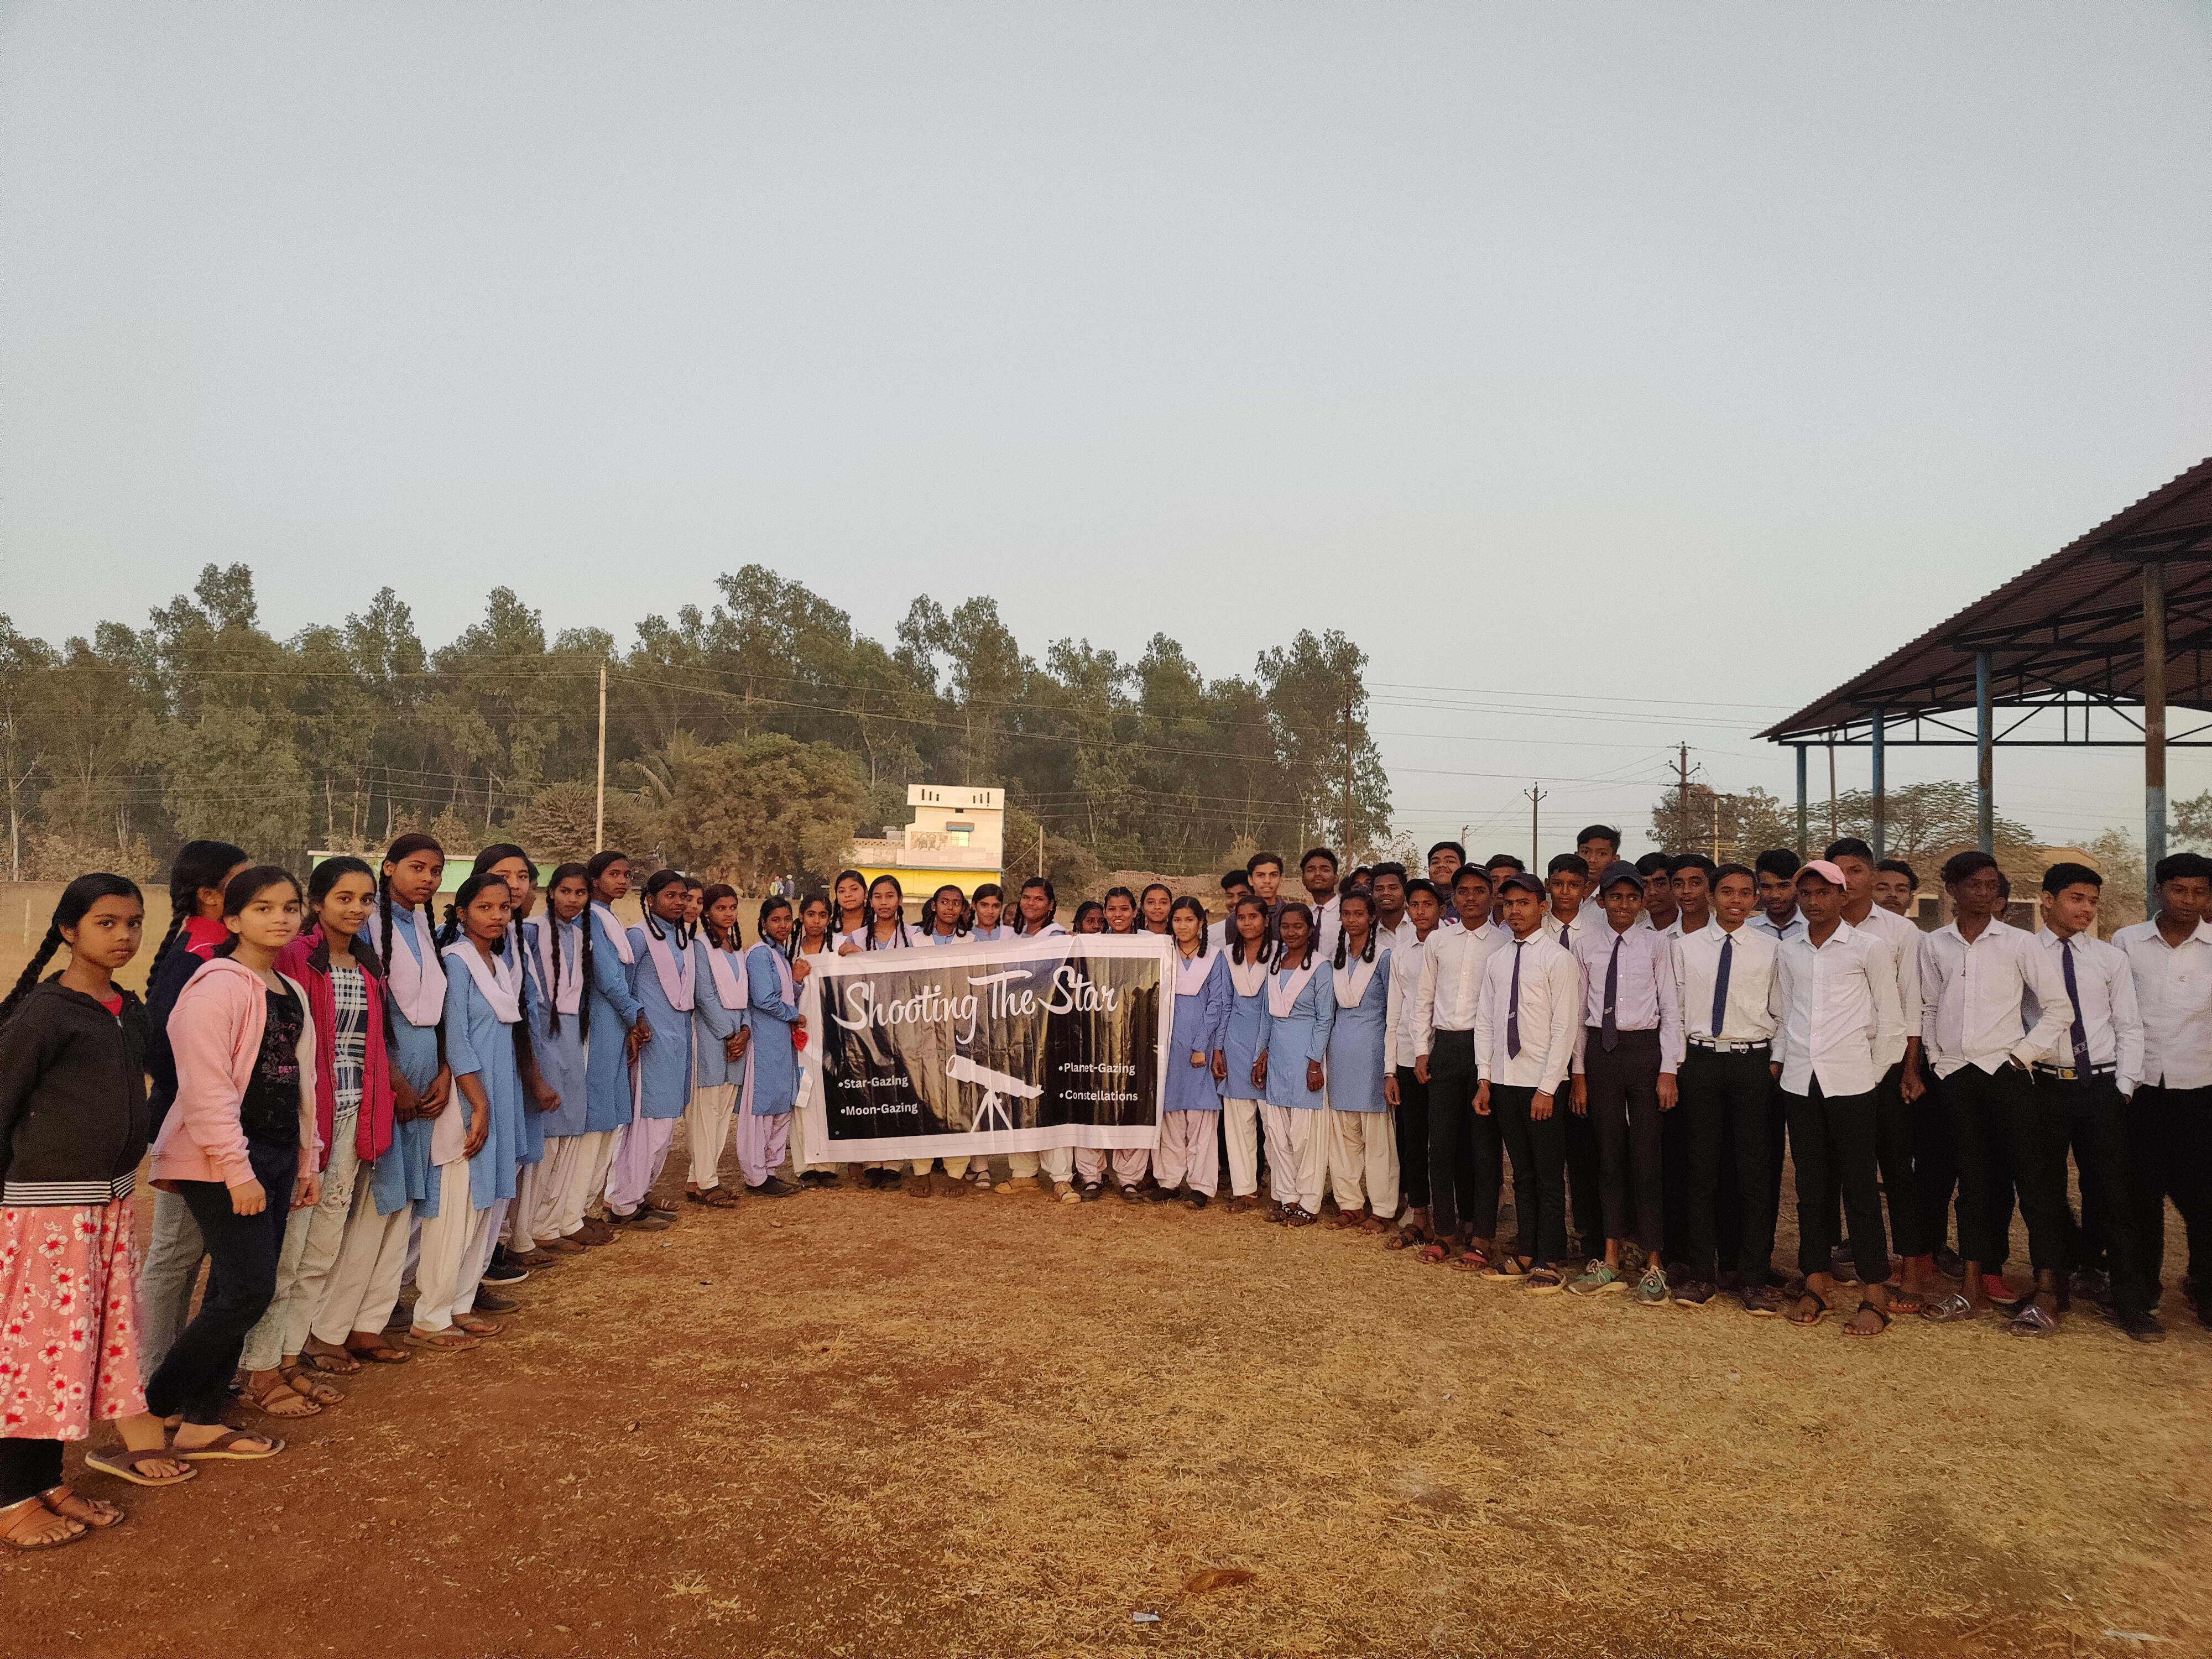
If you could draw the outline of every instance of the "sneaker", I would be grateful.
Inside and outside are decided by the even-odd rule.
[[[1674,1288],[1673,1299],[1677,1305],[1693,1310],[1701,1309],[1714,1299],[1718,1293],[1716,1286],[1705,1281],[1692,1279],[1686,1280]]]
[[[2158,1343],[2166,1340],[2166,1333],[2162,1324],[2153,1314],[2147,1311],[2130,1312],[2115,1310],[2112,1314],[2113,1322],[2134,1340],[2147,1343]]]
[[[480,1282],[494,1285],[508,1285],[523,1282],[530,1277],[530,1270],[520,1265],[502,1246],[495,1249],[493,1260],[482,1274]]]
[[[1628,1288],[1616,1267],[1601,1260],[1591,1260],[1584,1271],[1566,1287],[1571,1292],[1583,1297]]]
[[[778,1176],[772,1175],[758,1184],[746,1186],[745,1190],[748,1195],[763,1198],[776,1198],[792,1195],[804,1189],[795,1184],[783,1180]]]
[[[480,1284],[473,1300],[472,1311],[483,1314],[503,1314],[515,1312],[521,1304],[514,1298],[507,1297]]]
[[[1187,1206],[1194,1210],[1202,1210],[1208,1206],[1208,1195],[1204,1193],[1194,1191],[1190,1192],[1185,1200]]]
[[[1671,1299],[1668,1284],[1663,1267],[1656,1259],[1650,1264],[1632,1293],[1635,1300],[1640,1306],[1666,1306]]]
[[[1743,1310],[1747,1314],[1755,1317],[1768,1318],[1778,1316],[1781,1310],[1781,1297],[1771,1285],[1745,1285],[1739,1295]]]

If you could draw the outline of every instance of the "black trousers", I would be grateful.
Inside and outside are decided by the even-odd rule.
[[[1472,1031],[1435,1031],[1428,1098],[1431,1224],[1437,1237],[1448,1239],[1464,1224],[1472,1227],[1474,1237],[1488,1238],[1495,1235],[1503,1172],[1502,1144],[1495,1115],[1477,1118],[1471,1109],[1478,1079]]]
[[[1897,1255],[1916,1257],[1934,1248],[1922,1243],[1924,1234],[1915,1168],[1917,1152],[1914,1109],[1905,1103],[1901,1091],[1903,1061],[1890,1067],[1875,1088],[1877,1152],[1881,1188],[1887,1199],[1891,1241]],[[1832,1228],[1840,1221],[1840,1191],[1832,1186],[1829,1212]]]
[[[2136,1090],[2127,1115],[2132,1174],[2130,1209],[2142,1253],[2142,1268],[2154,1307],[2162,1285],[2165,1244],[2164,1200],[2171,1196],[2185,1223],[2190,1254],[2185,1284],[2201,1299],[2212,1287],[2212,1087],[2183,1090],[2146,1085]]]
[[[1492,1085],[1490,1092],[1490,1114],[1498,1126],[1510,1160],[1517,1226],[1516,1254],[1530,1257],[1534,1266],[1550,1266],[1558,1263],[1566,1253],[1565,1120],[1573,1115],[1567,1102],[1555,1099],[1550,1115],[1540,1121],[1533,1118],[1534,1087]]]
[[[1839,1182],[1856,1266],[1863,1284],[1881,1285],[1888,1278],[1889,1261],[1878,1181],[1877,1108],[1874,1091],[1844,1097],[1826,1097],[1814,1078],[1808,1095],[1787,1094],[1790,1142],[1795,1166],[1800,1236],[1799,1267],[1806,1274],[1829,1273],[1833,1241],[1827,1193],[1831,1179]]]
[[[1606,1229],[1597,1133],[1591,1118],[1571,1110],[1571,1078],[1561,1085],[1559,1103],[1565,1116],[1563,1136],[1573,1233],[1587,1250],[1601,1251]]]
[[[1632,1240],[1650,1253],[1662,1251],[1664,1227],[1662,1130],[1657,1089],[1661,1061],[1660,1033],[1656,1030],[1619,1031],[1614,1049],[1605,1050],[1597,1028],[1588,1029],[1584,1052],[1589,1119],[1597,1139],[1605,1238]]]
[[[2081,1178],[2082,1200],[2078,1220],[2069,1211],[2067,1230],[2067,1260],[2072,1270],[2110,1271],[2110,1239],[2117,1213],[2106,1207],[2095,1194],[2086,1170],[2099,1156],[2096,1146],[2085,1145],[2085,1137],[2078,1133],[2072,1138],[2071,1149],[2076,1165],[2085,1171]],[[2127,1131],[2126,1102],[2122,1101],[2120,1115],[2124,1151]],[[2128,1212],[2124,1206],[2117,1214],[2124,1218]]]
[[[1686,1262],[1688,1255],[1687,1242],[1689,1139],[1686,1121],[1678,1104],[1676,1110],[1662,1113],[1661,1138],[1662,1212],[1664,1224],[1663,1259],[1669,1264]]]
[[[1683,1258],[1692,1278],[1714,1283],[1724,1265],[1761,1284],[1771,1264],[1777,1220],[1768,1176],[1776,1087],[1771,1075],[1769,1050],[1723,1054],[1693,1046],[1688,1049],[1679,1074],[1680,1103],[1670,1117],[1682,1121],[1686,1152]],[[1737,1196],[1733,1237],[1726,1225],[1724,1189],[1732,1184]]]
[[[2013,1138],[2014,1176],[2029,1233],[2032,1260],[2037,1269],[2063,1273],[2080,1264],[2071,1255],[2073,1229],[2067,1196],[2067,1159],[2075,1147],[2085,1210],[2104,1214],[2123,1214],[2127,1202],[2129,1154],[2126,1106],[2110,1076],[2066,1080],[2045,1075],[2036,1078]],[[2109,1246],[2116,1304],[2125,1311],[2147,1311],[2156,1301],[2156,1278],[2145,1271],[2146,1252],[2139,1231],[2123,1228]]]
[[[1419,1081],[1413,1066],[1402,1066],[1395,1068],[1400,1098],[1395,1118],[1396,1146],[1401,1162],[1401,1191],[1403,1202],[1409,1207],[1427,1209],[1431,1201],[1429,1101],[1430,1086]]]
[[[1956,1177],[1960,1255],[1994,1273],[2008,1255],[2016,1137],[2033,1103],[2030,1076],[2007,1062],[1993,1074],[1971,1065],[1961,1066],[1942,1080],[1941,1090]]]
[[[266,1206],[256,1216],[234,1214],[228,1186],[216,1182],[179,1182],[174,1189],[186,1200],[214,1263],[199,1312],[178,1339],[146,1386],[147,1410],[162,1417],[181,1413],[185,1422],[198,1425],[219,1425],[246,1336],[274,1297],[278,1263],[299,1155],[297,1146],[274,1151],[249,1142],[249,1161],[267,1196]]]
[[[0,1510],[6,1509],[64,1485],[64,1443],[57,1439],[0,1438]]]
[[[1924,1093],[1911,1106],[1915,1185],[1919,1216],[1918,1238],[1923,1250],[1906,1254],[1931,1253],[1945,1247],[1952,1238],[1951,1213],[1957,1178],[1940,1082],[1923,1060]],[[1891,1213],[1895,1219],[1894,1199]]]

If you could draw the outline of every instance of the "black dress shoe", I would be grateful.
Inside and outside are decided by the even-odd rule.
[[[473,1311],[479,1313],[500,1314],[514,1312],[521,1304],[516,1300],[480,1285],[473,1299]]]

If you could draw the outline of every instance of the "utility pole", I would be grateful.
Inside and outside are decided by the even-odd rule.
[[[1678,801],[1674,851],[1685,851],[1692,845],[1689,818],[1689,789],[1692,778],[1702,767],[1692,767],[1688,761],[1686,742],[1678,744],[1677,778],[1678,787]]]
[[[1711,798],[1712,852],[1711,855],[1716,864],[1722,862],[1722,850],[1720,820],[1720,799],[1716,792]]]
[[[1339,855],[1350,862],[1354,855],[1352,845],[1352,831],[1353,761],[1352,726],[1353,708],[1349,699],[1344,708],[1343,796],[1343,814],[1340,828],[1343,843],[1339,851]]]
[[[599,719],[597,786],[595,814],[594,853],[605,850],[604,828],[606,735],[606,668],[603,660],[599,678]]]
[[[1547,794],[1539,785],[1532,784],[1530,787],[1523,792],[1525,797],[1530,799],[1532,807],[1532,851],[1530,867],[1532,873],[1540,871],[1541,866],[1540,853],[1540,801]]]
[[[1829,828],[1831,842],[1839,836],[1836,781],[1834,738],[1832,732],[1827,741],[1827,754],[1829,781]]]

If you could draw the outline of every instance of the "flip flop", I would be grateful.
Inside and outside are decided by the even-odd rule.
[[[1876,1337],[1886,1333],[1893,1322],[1892,1315],[1885,1309],[1864,1301],[1851,1317],[1856,1318],[1858,1312],[1873,1312],[1881,1322],[1880,1328],[1871,1332],[1853,1329],[1849,1321],[1844,1322],[1844,1331],[1847,1336],[1867,1338]]]
[[[320,1405],[329,1406],[344,1402],[345,1394],[332,1384],[322,1382],[312,1373],[315,1368],[307,1366],[303,1360],[289,1366],[280,1366],[278,1375],[295,1392]]]
[[[330,1354],[315,1352],[303,1351],[298,1358],[297,1364],[318,1372],[331,1375],[352,1375],[361,1369],[361,1360],[349,1351],[343,1354]]]
[[[1989,1317],[1993,1310],[1987,1307],[1977,1307],[1960,1293],[1951,1292],[1924,1306],[1921,1316],[1932,1322],[1942,1323],[1962,1322]]]
[[[180,1461],[182,1455],[167,1445],[136,1450],[122,1449],[113,1452],[88,1453],[83,1461],[86,1468],[145,1487],[160,1487],[177,1485],[198,1478],[198,1471],[188,1467],[177,1475],[161,1478],[149,1477],[139,1471],[144,1463],[159,1461]]]
[[[258,1461],[276,1455],[285,1449],[287,1443],[280,1437],[252,1434],[235,1430],[227,1430],[225,1433],[203,1446],[170,1449],[169,1455],[187,1461]],[[262,1450],[239,1450],[240,1443],[250,1440],[260,1440],[270,1449]]]
[[[1799,1308],[1793,1308],[1788,1317],[1790,1324],[1808,1329],[1820,1323],[1831,1311],[1831,1305],[1818,1293],[1808,1289],[1801,1291],[1796,1300],[1800,1306],[1808,1300],[1816,1304],[1817,1310],[1811,1319],[1798,1317]]]
[[[409,1363],[414,1356],[407,1351],[382,1342],[356,1346],[350,1340],[346,1346],[347,1352],[359,1361],[374,1364],[400,1364]]]
[[[481,1346],[477,1339],[454,1327],[450,1327],[434,1331],[410,1328],[409,1339],[423,1347],[447,1351],[464,1351]]]

